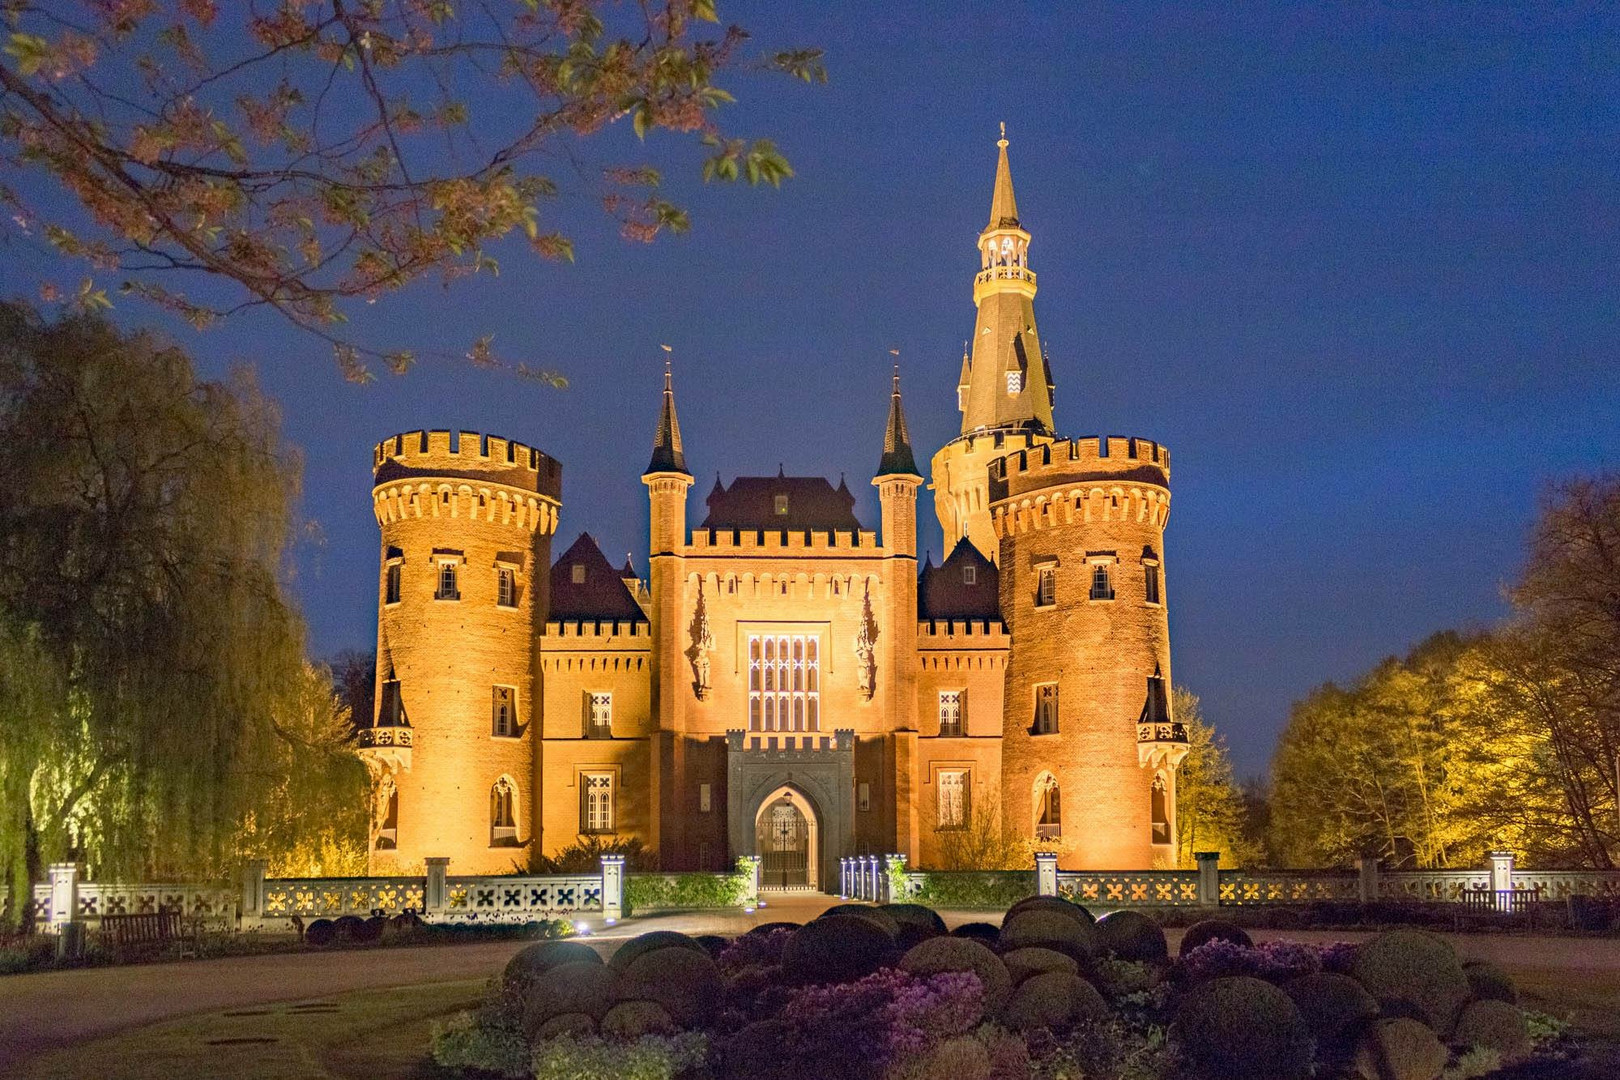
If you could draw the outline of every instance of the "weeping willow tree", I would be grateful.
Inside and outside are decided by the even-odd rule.
[[[0,580],[0,855],[14,889],[58,859],[75,858],[101,879],[214,877],[226,873],[239,854],[242,825],[287,767],[298,697],[308,691],[301,618],[283,594],[282,579],[300,471],[296,455],[281,438],[278,412],[245,372],[223,383],[200,380],[184,354],[147,334],[125,335],[98,318],[79,316],[48,324],[23,307],[0,306]],[[348,781],[331,777],[330,795]]]

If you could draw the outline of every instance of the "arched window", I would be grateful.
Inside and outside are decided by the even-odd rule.
[[[1162,773],[1155,777],[1151,788],[1150,805],[1152,828],[1152,843],[1157,844],[1168,844],[1172,842],[1168,809],[1168,785]]]
[[[1061,836],[1061,810],[1059,785],[1051,773],[1043,773],[1037,778],[1034,789],[1036,826],[1035,833],[1037,839],[1053,839]]]
[[[398,812],[398,789],[392,774],[385,774],[379,783],[378,804],[380,811],[380,822],[377,832],[375,846],[377,850],[393,850],[397,848]]]
[[[491,847],[517,846],[516,809],[516,786],[509,777],[503,776],[496,781],[491,790],[490,804],[491,826]]]

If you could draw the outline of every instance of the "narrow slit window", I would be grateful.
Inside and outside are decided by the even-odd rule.
[[[515,688],[508,686],[494,686],[492,693],[492,733],[495,738],[511,738],[517,736],[517,725],[515,699]]]
[[[394,562],[387,565],[386,578],[385,603],[390,604],[400,603],[402,571],[400,563]]]
[[[516,571],[510,568],[502,567],[497,570],[498,577],[497,606],[505,608],[513,608],[517,607]]]
[[[1145,601],[1150,604],[1157,604],[1161,603],[1160,594],[1160,571],[1157,563],[1149,563],[1144,566],[1145,576]]]
[[[1058,686],[1055,682],[1036,685],[1036,701],[1034,727],[1034,734],[1050,734],[1058,732]]]

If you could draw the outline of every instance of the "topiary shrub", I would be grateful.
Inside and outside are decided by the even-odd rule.
[[[977,941],[993,948],[999,942],[1000,928],[996,924],[980,921],[975,921],[962,924],[949,931],[949,936]]]
[[[935,910],[919,904],[905,903],[891,903],[881,905],[876,909],[888,915],[903,929],[909,925],[928,931],[928,937],[947,934],[947,924]]]
[[[334,924],[338,941],[354,941],[361,940],[365,920],[355,915],[344,915],[335,920]]]
[[[706,954],[707,950],[693,937],[676,931],[658,930],[639,935],[623,943],[608,959],[608,964],[621,972],[642,955],[665,948],[682,948]]]
[[[782,964],[793,981],[813,983],[845,982],[860,978],[874,971],[890,959],[894,949],[894,938],[874,921],[852,915],[832,915],[819,918],[795,931],[783,950]]]
[[[566,963],[577,962],[602,966],[602,957],[593,949],[582,943],[570,941],[549,941],[524,947],[510,959],[503,973],[503,982],[508,986],[525,987],[549,970]]]
[[[678,1030],[667,1010],[659,1003],[648,1001],[625,1001],[614,1005],[603,1016],[599,1026],[603,1036],[620,1039],[636,1039],[646,1035],[670,1034]]]
[[[1025,1031],[1037,1028],[1065,1029],[1079,1023],[1105,1021],[1108,1017],[1108,1007],[1101,994],[1091,984],[1071,973],[1053,971],[1031,976],[1016,987],[1001,1014],[1001,1021],[1012,1030]]]
[[[1384,933],[1363,944],[1357,951],[1351,970],[1352,976],[1377,999],[1387,1015],[1398,1013],[1403,1005],[1416,1011],[1430,1028],[1443,1035],[1449,1034],[1460,1008],[1469,995],[1469,983],[1452,947],[1437,936],[1421,930],[1402,929]]]
[[[1469,984],[1471,996],[1476,999],[1499,1001],[1514,1005],[1518,1004],[1518,993],[1513,981],[1502,969],[1487,961],[1472,960],[1463,962],[1462,967]]]
[[[909,1059],[894,1063],[885,1073],[885,1080],[937,1080],[942,1077],[951,1080],[991,1080],[993,1069],[990,1053],[983,1043],[969,1036],[957,1036],[940,1042],[924,1055],[914,1055]]]
[[[1531,1043],[1525,1017],[1516,1005],[1492,999],[1469,1002],[1460,1012],[1451,1041],[1453,1045],[1463,1050],[1480,1047],[1496,1051],[1500,1056],[1503,1065],[1516,1065],[1530,1055]]]
[[[804,924],[788,921],[773,921],[755,925],[745,932],[743,936],[767,934],[779,929],[795,930]]]
[[[1054,911],[1087,923],[1095,923],[1095,919],[1087,909],[1060,896],[1049,896],[1037,895],[1024,898],[1013,904],[1006,911],[1003,921],[1025,911],[1035,910]]]
[[[434,1023],[431,1044],[431,1055],[434,1062],[443,1069],[473,1072],[516,1079],[532,1077],[532,1048],[517,1030],[480,1024],[471,1012],[463,1012],[445,1024]]]
[[[1304,1080],[1312,1074],[1312,1040],[1301,1014],[1287,994],[1270,984],[1250,976],[1214,979],[1197,985],[1183,997],[1175,1016],[1174,1034],[1181,1053],[1205,1076],[1213,1080]]]
[[[334,943],[338,937],[338,931],[334,921],[326,919],[318,919],[308,924],[304,932],[304,939],[307,944],[319,948],[324,948]]]
[[[1183,933],[1179,946],[1178,955],[1185,956],[1194,949],[1211,941],[1220,940],[1246,947],[1252,947],[1253,941],[1246,931],[1229,921],[1217,919],[1208,919],[1194,923]]]
[[[525,996],[522,1029],[532,1038],[540,1037],[539,1032],[546,1023],[556,1017],[572,1014],[582,1014],[594,1020],[602,1017],[614,1002],[618,973],[598,962],[572,961],[552,967],[530,983]]]
[[[577,1037],[594,1035],[596,1031],[596,1021],[592,1016],[580,1013],[569,1013],[552,1017],[533,1030],[529,1035],[532,1041],[541,1042],[567,1036]]]
[[[899,924],[892,916],[875,906],[860,904],[846,903],[829,907],[819,918],[839,916],[847,916],[866,919],[885,931],[891,939],[897,936],[900,928]]]
[[[1011,991],[1011,979],[1005,964],[985,945],[976,941],[947,936],[932,938],[918,944],[904,954],[899,963],[900,970],[916,975],[930,975],[946,972],[970,972],[978,977],[984,989],[984,1014],[992,1018],[1000,1013]]]
[[[644,953],[623,970],[617,989],[618,1001],[652,1001],[662,1006],[676,1024],[682,1027],[698,1026],[709,1018],[719,1004],[722,988],[718,965],[700,948],[671,947]]]
[[[1428,1027],[1415,1019],[1403,1018],[1381,1019],[1369,1026],[1358,1042],[1353,1064],[1354,1075],[1364,1080],[1436,1080],[1444,1070],[1449,1056],[1446,1048]]]
[[[694,940],[713,958],[717,960],[722,952],[730,946],[731,940],[720,935],[714,934],[703,934],[695,936]]]
[[[998,940],[999,948],[1004,952],[1029,947],[1042,947],[1065,953],[1079,960],[1087,960],[1099,952],[1097,927],[1056,911],[1039,909],[1030,909],[1008,917],[1002,925]]]
[[[381,916],[373,916],[361,921],[359,925],[353,929],[354,941],[366,943],[373,943],[381,939],[388,924],[388,919]]]
[[[1317,1041],[1319,1055],[1336,1061],[1348,1056],[1361,1029],[1380,1014],[1378,1003],[1360,984],[1346,975],[1325,972],[1302,976],[1284,984],[1283,989],[1294,1002],[1311,1034]]]
[[[1167,941],[1163,930],[1154,920],[1139,912],[1119,909],[1106,915],[1095,924],[1101,949],[1112,953],[1118,959],[1137,962],[1160,962],[1168,959],[1169,954]]]
[[[1006,967],[1014,987],[1031,976],[1053,972],[1071,974],[1078,974],[1078,964],[1071,956],[1046,948],[1033,946],[1012,950],[1003,954],[1001,958]]]

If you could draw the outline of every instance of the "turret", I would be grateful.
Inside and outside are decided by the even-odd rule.
[[[879,669],[889,673],[889,692],[886,696],[887,730],[894,731],[915,726],[916,708],[917,547],[916,494],[922,482],[911,447],[901,399],[898,365],[894,368],[890,405],[879,468],[872,482],[878,489],[881,515],[881,530],[887,585],[884,594],[887,610],[883,621],[889,632],[879,641],[883,654]]]

